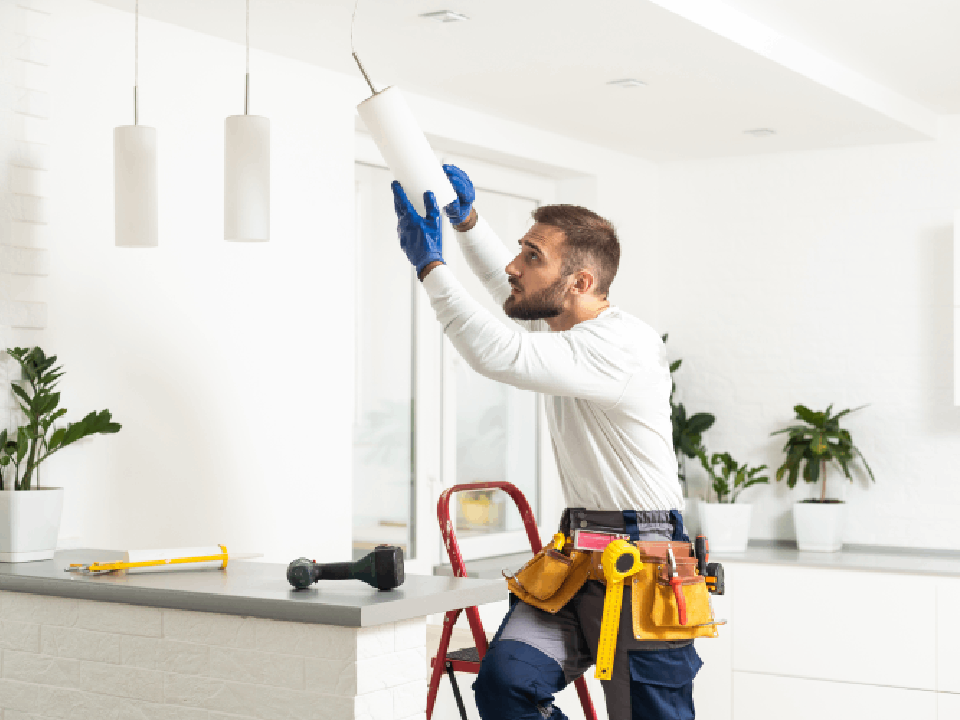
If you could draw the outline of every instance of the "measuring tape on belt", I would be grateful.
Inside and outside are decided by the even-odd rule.
[[[622,539],[617,539],[609,543],[603,551],[601,561],[606,583],[606,591],[598,646],[595,678],[602,680],[610,680],[611,676],[620,624],[620,619],[623,597],[624,580],[638,572],[642,565],[640,553],[637,547]]]

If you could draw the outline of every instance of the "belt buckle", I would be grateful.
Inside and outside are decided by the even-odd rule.
[[[622,539],[629,540],[629,534],[607,532],[596,530],[589,530],[575,529],[573,532],[573,550],[600,551],[604,550],[609,543],[618,539]]]

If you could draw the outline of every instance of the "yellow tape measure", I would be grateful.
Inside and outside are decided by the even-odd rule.
[[[623,597],[624,580],[638,572],[642,564],[637,547],[622,539],[616,539],[606,546],[601,557],[601,562],[606,583],[606,590],[597,655],[595,678],[602,680],[610,680],[614,661]]]

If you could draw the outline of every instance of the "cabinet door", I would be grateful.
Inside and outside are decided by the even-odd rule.
[[[937,595],[937,624],[938,690],[954,693],[960,693],[960,623],[957,618],[960,613],[960,581],[950,580],[939,580]]]
[[[960,720],[960,694],[944,693],[942,692],[937,694],[938,704],[938,720]]]
[[[899,720],[906,717],[912,720],[935,720],[937,716],[937,692],[823,681],[739,672],[734,672],[734,717],[738,720],[805,720],[847,720],[865,718],[872,720]]]
[[[736,628],[733,657],[733,670],[926,690],[936,690],[936,582],[935,578],[860,571],[744,565],[738,566],[736,594]]]
[[[732,633],[733,629],[732,604],[733,598],[730,594],[711,597],[716,618],[727,620],[728,624],[719,628],[717,638],[707,638],[695,640],[695,647],[704,663],[694,682],[694,699],[697,720],[732,720]],[[725,564],[727,587],[732,589],[735,585],[735,570]]]

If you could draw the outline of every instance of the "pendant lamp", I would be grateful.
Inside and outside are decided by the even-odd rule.
[[[134,124],[114,128],[115,191],[115,244],[119,247],[157,247],[158,241],[157,133],[155,128],[138,124],[138,46],[139,0],[135,2],[135,53]]]
[[[224,224],[224,239],[230,241],[243,241],[252,242],[269,240],[270,220],[270,122],[268,118],[249,114],[249,91],[250,85],[249,62],[250,47],[249,32],[249,0],[246,0],[246,72],[244,114],[226,118],[225,127]]]
[[[353,46],[353,26],[359,1],[356,1],[351,26],[351,46],[353,57],[373,95],[356,107],[361,119],[367,128],[385,161],[414,207],[421,216],[425,215],[423,196],[426,191],[433,191],[440,209],[457,200],[457,196],[436,156],[399,89],[393,86],[377,92]]]

